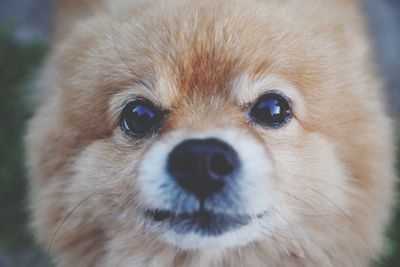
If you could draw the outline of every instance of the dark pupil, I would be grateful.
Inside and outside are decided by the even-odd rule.
[[[157,122],[157,117],[155,113],[152,109],[152,108],[148,106],[145,104],[137,104],[132,106],[132,107],[129,111],[125,119],[125,123],[128,129],[137,133],[144,133],[150,130]]]
[[[251,115],[257,120],[262,123],[269,124],[273,126],[277,126],[287,121],[289,107],[287,102],[282,96],[276,95],[270,95],[263,98],[259,100],[259,101],[254,108]]]

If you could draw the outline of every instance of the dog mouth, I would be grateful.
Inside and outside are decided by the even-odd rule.
[[[164,224],[168,228],[181,235],[192,233],[202,236],[218,236],[230,231],[240,228],[249,224],[252,219],[250,215],[235,215],[223,213],[217,213],[204,209],[191,213],[178,213],[168,210],[159,210],[147,210],[145,213],[146,217],[149,218],[155,222]]]

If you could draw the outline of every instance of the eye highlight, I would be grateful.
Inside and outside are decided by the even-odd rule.
[[[134,137],[143,137],[154,133],[162,126],[163,120],[163,115],[161,111],[154,106],[151,102],[146,100],[139,99],[128,103],[123,110],[121,115],[120,124],[121,129],[127,134]]]
[[[288,123],[292,116],[292,112],[289,100],[285,97],[280,94],[281,93],[272,92],[263,95],[259,98],[255,104],[251,109],[249,115],[252,120],[257,123],[268,127],[277,128],[281,127]]]

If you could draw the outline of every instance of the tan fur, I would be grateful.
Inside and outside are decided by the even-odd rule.
[[[383,231],[387,223],[392,202],[394,173],[391,128],[384,110],[381,81],[376,75],[369,44],[356,1],[299,0],[295,1],[270,0],[138,1],[109,1],[110,7],[102,9],[99,1],[87,2],[102,12],[90,12],[65,0],[61,10],[56,44],[43,73],[44,98],[35,116],[30,122],[27,138],[27,152],[31,189],[32,226],[38,242],[50,252],[58,266],[178,266],[296,266],[351,267],[368,266],[384,249]],[[156,234],[147,232],[139,210],[141,205],[135,180],[141,157],[154,142],[162,142],[164,135],[179,128],[194,131],[235,126],[247,132],[265,146],[273,159],[274,177],[278,185],[280,222],[264,239],[242,247],[220,251],[183,251],[159,240]],[[122,102],[133,95],[145,97],[172,111],[160,135],[145,141],[133,141],[122,133],[117,123]],[[262,92],[280,84],[293,88],[286,93],[293,99],[295,117],[288,126],[281,129],[269,130],[247,123],[243,108],[249,101],[253,103]],[[74,15],[88,19],[70,22]],[[263,85],[257,89],[250,89],[258,82]],[[70,28],[73,34],[65,34]]]

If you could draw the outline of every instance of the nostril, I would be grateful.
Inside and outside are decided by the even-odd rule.
[[[232,173],[233,172],[235,167],[233,162],[226,154],[222,153],[215,153],[210,156],[208,166],[210,172],[215,175],[223,177],[228,175]]]

